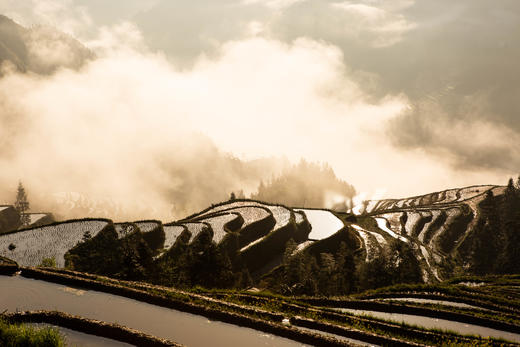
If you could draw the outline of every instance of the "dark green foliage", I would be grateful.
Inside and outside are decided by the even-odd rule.
[[[156,262],[154,273],[151,279],[155,283],[172,286],[183,287],[201,286],[210,288],[232,288],[238,282],[249,286],[251,282],[249,274],[244,272],[244,268],[233,272],[233,267],[226,248],[233,244],[233,237],[230,241],[223,243],[227,246],[217,246],[212,240],[212,231],[208,227],[202,230],[191,244],[189,243],[189,232],[183,233],[179,236],[169,252]]]
[[[520,177],[518,184],[514,185],[512,179],[510,180],[505,192],[503,207],[503,216],[501,217],[503,221],[503,230],[505,245],[501,265],[501,269],[503,273],[520,273]]]
[[[56,262],[55,258],[44,258],[39,266],[40,267],[51,267],[55,268],[56,266]]]
[[[408,214],[407,212],[403,212],[399,219],[400,221],[401,226],[402,230],[405,230],[405,226],[408,219]],[[406,232],[410,232],[412,231],[408,231]]]
[[[369,261],[359,263],[358,267],[356,269],[356,274],[357,284],[358,288],[365,289],[372,289],[381,287],[389,285],[393,282],[390,274],[387,269],[387,257],[383,256],[379,256]]]
[[[299,164],[292,167],[277,178],[273,178],[266,186],[263,182],[259,185],[257,193],[252,195],[251,198],[275,203],[282,203],[291,206],[312,207],[321,208],[326,205],[325,196],[325,191],[331,191],[346,197],[352,197],[356,194],[354,187],[343,181],[337,178],[332,168],[326,165],[322,166],[314,163],[309,163],[303,160]]]
[[[422,277],[420,265],[415,255],[413,250],[408,243],[402,242],[398,240],[393,240],[380,254],[370,261],[363,262],[357,267],[356,276],[358,280],[358,290],[372,289],[384,286],[401,283],[422,283]]]
[[[88,231],[83,237],[82,241],[65,255],[65,261],[66,267],[77,271],[114,276],[125,279],[132,280],[137,280],[146,278],[152,266],[153,261],[152,257],[153,253],[144,239],[139,229],[122,239],[118,239],[118,234],[114,229],[113,224],[109,224],[109,226],[92,238]]]
[[[104,274],[106,275],[118,273],[121,260],[120,245],[118,241],[118,235],[111,224],[110,227],[100,232],[93,239],[89,233],[85,233],[81,242],[65,254],[65,266],[73,270],[97,274]]]
[[[147,232],[142,232],[142,236],[150,248],[150,249],[155,250],[163,248],[165,240],[165,236],[163,228],[162,222],[155,220],[147,220],[143,221],[139,221],[133,223],[137,225],[137,226],[141,223],[155,223],[158,225],[151,230]]]
[[[441,233],[438,240],[440,248],[444,253],[449,254],[455,247],[458,244],[459,238],[463,236],[466,232],[469,224],[473,219],[474,217],[472,212],[467,205],[463,205],[459,215],[449,224],[447,226],[443,233]]]
[[[515,185],[512,179],[510,179],[503,195],[494,196],[492,192],[488,191],[485,198],[479,206],[481,212],[481,216],[478,220],[471,239],[471,272],[479,275],[495,273],[520,273],[520,190]]]
[[[284,294],[295,295],[329,295],[348,294],[354,289],[355,277],[355,260],[352,252],[345,242],[341,242],[339,249],[336,254],[328,253],[321,253],[318,259],[310,253],[302,251],[296,252],[297,245],[293,240],[289,240],[284,253],[282,266],[271,274],[273,278],[265,281],[271,289]]]
[[[339,294],[347,294],[351,292],[354,288],[355,282],[355,260],[354,255],[352,251],[345,242],[341,242],[340,247],[336,255],[337,286]]]
[[[122,243],[119,248],[121,251],[121,271],[117,273],[117,277],[130,280],[141,280],[147,278],[149,269],[152,267],[152,259],[153,253],[144,240],[140,232],[136,231],[122,240]]]
[[[253,273],[263,267],[268,262],[284,254],[285,246],[290,239],[296,240],[298,242],[306,240],[306,235],[300,230],[300,226],[295,223],[294,215],[292,215],[288,224],[270,232],[262,241],[253,245],[242,252],[242,259],[249,270]]]
[[[180,286],[189,282],[190,275],[188,274],[189,268],[186,262],[189,241],[192,234],[188,230],[184,230],[176,240],[174,244],[156,263],[154,267],[154,272],[151,279],[154,283],[170,286]]]
[[[243,268],[243,269],[239,276],[237,280],[236,285],[239,288],[247,288],[253,285],[253,280],[247,268]]]
[[[4,347],[31,347],[33,346],[38,347],[42,346],[49,347],[60,346],[65,346],[64,340],[57,329],[49,328],[38,329],[19,324],[11,324],[0,318],[0,345]]]
[[[226,287],[233,284],[233,275],[231,269],[231,263],[227,255],[222,252],[212,240],[212,233],[207,229],[203,229],[192,246],[188,250],[189,255],[187,265],[190,274],[192,285],[200,285],[206,287]]]
[[[22,227],[24,226],[28,226],[30,223],[30,218],[27,212],[30,208],[29,203],[25,189],[22,184],[23,183],[19,182],[16,199],[14,205],[14,206],[20,217],[20,222]]]

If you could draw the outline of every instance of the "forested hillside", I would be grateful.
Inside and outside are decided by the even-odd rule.
[[[304,209],[246,199],[228,200],[181,220],[164,224],[160,221],[141,221],[130,223],[114,223],[109,220],[90,219],[55,223],[50,225],[19,230],[0,236],[0,254],[29,267],[48,263],[75,270],[180,287],[202,286],[227,288],[256,286],[287,294],[345,294],[400,283],[436,283],[457,275],[473,274],[520,273],[519,239],[520,221],[520,190],[511,179],[507,186],[477,186],[443,191],[410,198],[365,202],[362,214],[355,214],[319,209]]]

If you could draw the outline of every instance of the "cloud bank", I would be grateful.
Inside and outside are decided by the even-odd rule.
[[[445,4],[451,11],[440,11],[438,6],[403,0],[390,3],[382,1],[242,1],[236,0],[187,2],[154,1],[144,6],[133,0],[125,11],[123,2],[115,1],[109,10],[97,2],[44,0],[37,7],[9,0],[0,10],[27,25],[37,23],[52,24],[78,38],[95,53],[96,58],[74,66],[66,65],[46,76],[9,70],[0,80],[1,153],[3,186],[12,185],[20,178],[43,200],[51,193],[79,192],[74,201],[109,199],[123,217],[175,218],[228,196],[230,190],[254,191],[259,180],[281,171],[287,161],[258,159],[281,155],[296,163],[300,158],[329,163],[337,174],[370,197],[372,191],[386,190],[388,196],[407,196],[458,185],[481,183],[501,183],[518,167],[519,157],[513,146],[518,142],[520,130],[514,111],[519,88],[513,83],[518,70],[512,62],[517,52],[516,38],[508,34],[517,12],[494,11],[498,25],[492,30],[482,16],[489,12],[483,0],[475,7],[459,4]],[[476,53],[496,48],[497,52],[479,60]],[[467,42],[467,31],[476,29],[477,39]],[[71,61],[71,57],[57,55],[52,61]],[[457,25],[463,17],[469,30]]]
[[[208,185],[253,191],[260,178],[267,178],[276,171],[276,162],[270,161],[261,174],[255,169],[233,170],[232,160],[212,160],[211,155],[222,157],[222,151],[250,160],[276,155],[297,159],[303,157],[324,161],[324,152],[330,151],[333,159],[339,146],[357,146],[355,142],[360,140],[351,129],[367,127],[394,115],[404,106],[400,97],[387,97],[374,104],[367,101],[342,60],[342,53],[333,46],[307,39],[300,39],[288,44],[268,38],[254,37],[225,43],[214,57],[201,56],[192,69],[182,70],[175,67],[161,54],[149,52],[140,42],[135,27],[128,23],[111,28],[104,28],[95,43],[97,56],[78,69],[62,68],[49,75],[11,71],[0,78],[0,96],[2,111],[2,167],[9,167],[0,174],[2,181],[12,183],[20,177],[35,192],[45,197],[52,192],[59,197],[71,191],[95,200],[111,199],[125,217],[134,216],[166,218],[175,213],[175,204],[181,202],[180,212],[202,207],[198,194],[212,192]],[[225,198],[220,190],[214,188],[210,198]],[[190,188],[185,187],[190,172],[200,180],[189,181]],[[209,170],[216,174],[208,177],[198,174]]]

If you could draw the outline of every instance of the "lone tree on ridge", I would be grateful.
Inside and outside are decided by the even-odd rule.
[[[14,206],[18,213],[19,213],[20,217],[21,226],[28,226],[30,223],[30,218],[28,214],[26,213],[29,209],[29,203],[25,189],[22,184],[23,183],[19,182],[16,199]]]

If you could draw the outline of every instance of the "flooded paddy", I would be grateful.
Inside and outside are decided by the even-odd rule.
[[[344,227],[343,222],[332,213],[330,211],[322,210],[304,209],[299,210],[304,212],[309,222],[312,226],[312,230],[308,236],[309,239],[314,240],[319,240],[324,239],[331,236]]]
[[[0,276],[0,309],[13,312],[19,310],[56,310],[84,317],[122,325],[142,332],[190,346],[236,346],[245,345],[253,347],[258,346],[302,346],[301,343],[252,329],[217,321],[212,321],[205,317],[149,304],[120,296],[89,290],[83,290],[38,280],[29,279],[19,276],[12,277]]]
[[[415,315],[404,314],[352,309],[341,308],[337,308],[338,311],[359,315],[366,315],[399,323],[403,322],[411,325],[415,325],[427,328],[434,328],[454,331],[460,334],[469,335],[479,335],[483,337],[490,337],[501,338],[518,343],[520,343],[520,334],[517,334],[476,325],[441,319]]]
[[[409,297],[411,298],[386,298],[380,299],[378,300],[389,301],[397,301],[417,303],[432,304],[457,307],[462,308],[466,308],[483,310],[487,310],[487,309],[459,302],[442,300],[430,299],[419,298],[415,298]]]

